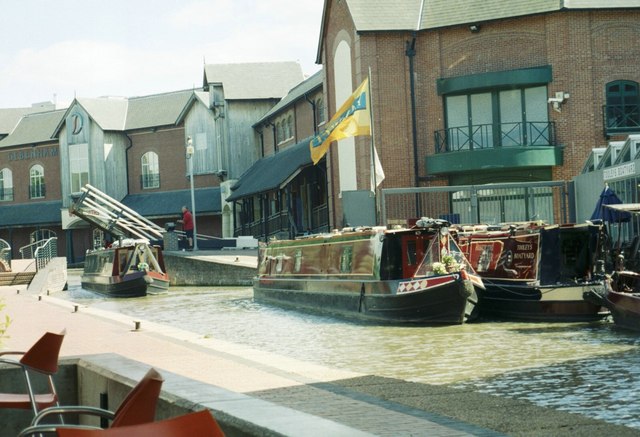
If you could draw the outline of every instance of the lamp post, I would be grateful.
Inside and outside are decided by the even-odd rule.
[[[197,239],[196,215],[195,204],[194,190],[193,173],[193,159],[194,149],[191,136],[188,136],[187,140],[186,151],[186,158],[189,163],[190,195],[191,193],[191,210],[193,222],[193,231],[194,235],[193,240],[193,250],[198,250]]]

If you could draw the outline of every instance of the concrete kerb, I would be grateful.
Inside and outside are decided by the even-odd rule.
[[[239,435],[282,436],[294,435],[317,436],[371,436],[371,434],[322,418],[211,385],[202,383],[162,369],[157,369],[165,380],[158,409],[158,420],[186,412],[207,409],[211,411],[229,436]],[[95,373],[114,380],[125,381],[132,385],[148,370],[149,366],[115,354],[101,354],[80,357],[78,364],[79,369],[87,369]]]

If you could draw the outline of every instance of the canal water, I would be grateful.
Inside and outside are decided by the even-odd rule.
[[[611,322],[583,323],[529,323],[485,321],[465,325],[440,327],[416,327],[380,326],[349,322],[334,318],[302,313],[259,304],[253,301],[251,288],[172,287],[169,294],[132,299],[109,299],[82,289],[70,274],[68,291],[55,295],[84,305],[128,315],[136,318],[174,326],[203,335],[331,367],[430,384],[445,384],[495,395],[528,400],[538,405],[581,414],[634,428],[640,429],[640,335],[615,328]]]

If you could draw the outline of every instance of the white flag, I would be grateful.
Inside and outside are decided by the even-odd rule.
[[[375,191],[375,190],[382,182],[385,178],[385,174],[380,161],[378,155],[377,151],[375,147],[373,147],[374,159],[374,171],[371,176],[371,191]],[[373,179],[375,175],[375,180]]]

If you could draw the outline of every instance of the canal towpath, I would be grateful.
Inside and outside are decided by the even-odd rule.
[[[26,287],[0,287],[0,295],[6,306],[2,313],[11,316],[12,322],[3,345],[7,349],[26,349],[45,331],[58,332],[66,328],[67,334],[62,349],[62,356],[113,353],[201,382],[285,406],[292,411],[297,411],[342,425],[346,435],[363,434],[393,436],[428,435],[442,436],[483,435],[552,435],[556,436],[605,435],[640,435],[640,431],[607,423],[582,416],[534,406],[527,402],[457,390],[442,386],[415,383],[320,366],[210,338],[175,327],[157,324],[94,308],[77,307],[71,302],[44,295],[27,294]],[[252,263],[251,255],[223,253],[186,253],[182,256],[198,256],[210,262],[240,262],[240,256],[247,256],[242,262]]]

